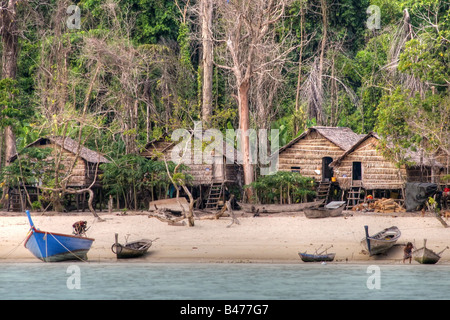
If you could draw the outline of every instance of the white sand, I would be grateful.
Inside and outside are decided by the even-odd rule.
[[[302,263],[298,255],[298,251],[312,253],[321,245],[325,248],[334,245],[328,252],[336,252],[335,262],[402,263],[403,246],[395,246],[387,256],[371,257],[362,252],[361,239],[365,236],[364,225],[369,225],[369,233],[373,234],[387,227],[396,226],[403,232],[397,244],[404,244],[408,241],[414,242],[417,248],[422,247],[424,238],[428,239],[427,247],[438,252],[450,244],[450,228],[444,228],[436,218],[417,216],[410,217],[376,216],[369,214],[357,214],[353,216],[321,219],[306,219],[303,214],[266,215],[261,217],[241,216],[242,212],[236,212],[240,223],[227,228],[231,221],[230,217],[217,220],[195,220],[195,227],[181,226],[171,226],[154,218],[149,218],[144,213],[136,214],[130,213],[125,216],[99,213],[104,222],[99,222],[89,213],[62,214],[45,216],[35,211],[32,215],[35,224],[40,230],[58,233],[72,233],[72,223],[81,220],[86,220],[90,228],[86,234],[96,240],[88,254],[89,261],[101,261],[116,260],[111,250],[115,232],[119,233],[119,242],[124,243],[127,234],[129,242],[143,238],[152,239],[159,238],[150,249],[149,254],[138,261],[155,262],[237,262]],[[14,215],[10,213],[0,213],[0,262],[37,260],[23,245],[29,226],[26,214]],[[450,249],[443,253],[440,264],[450,263]]]

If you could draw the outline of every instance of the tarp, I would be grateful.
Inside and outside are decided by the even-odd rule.
[[[406,183],[405,194],[405,201],[406,211],[414,211],[419,209],[419,206],[423,205],[427,200],[428,198],[433,196],[436,192],[438,187],[437,184],[429,183],[425,183],[415,182],[413,183]]]
[[[347,202],[344,201],[333,201],[324,206],[327,208],[332,209],[340,208],[339,207]]]

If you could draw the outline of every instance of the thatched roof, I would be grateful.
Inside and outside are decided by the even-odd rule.
[[[223,147],[221,151],[220,148],[216,150],[220,155],[220,151],[226,159],[227,163],[238,163],[238,164],[242,163],[242,153],[236,149],[230,144],[226,141],[224,136]],[[163,134],[161,137],[148,142],[144,148],[146,150],[150,153],[157,151],[161,153],[166,153],[164,152],[169,151],[174,147],[180,142],[170,140],[164,148],[160,150],[156,150],[155,145],[157,142],[161,142],[169,136],[167,134]],[[207,131],[203,131],[201,135],[202,141],[206,142],[210,142],[213,136],[211,132]],[[195,140],[201,138],[197,135],[191,135]],[[234,155],[231,158],[230,155]]]
[[[361,135],[359,135],[354,132],[349,128],[345,127],[334,127],[316,126],[310,128],[299,136],[291,141],[286,145],[279,149],[278,153],[282,152],[304,138],[312,132],[317,132],[325,138],[343,150],[346,151],[352,147],[361,137]]]
[[[104,157],[104,156],[97,152],[87,148],[83,146],[80,146],[78,142],[68,137],[48,137],[46,138],[40,138],[26,146],[25,148],[27,148],[37,144],[46,144],[48,141],[62,147],[66,150],[74,154],[78,153],[80,157],[88,162],[93,163],[109,163],[110,161]],[[17,154],[10,159],[13,161],[17,158]],[[79,153],[78,152],[79,146],[80,148]]]
[[[419,151],[407,150],[405,153],[405,160],[409,161],[414,166],[437,167],[441,168],[444,166],[438,162],[435,158],[427,156],[423,153]],[[349,149],[345,152],[337,159],[330,164],[330,167],[335,167],[339,165],[345,157],[346,157],[360,146],[363,142],[372,137],[378,140],[382,139],[376,132],[371,132],[365,135],[358,141]]]

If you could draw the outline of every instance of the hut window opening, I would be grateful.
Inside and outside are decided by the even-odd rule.
[[[361,162],[353,162],[352,165],[352,180],[362,180],[362,169]]]
[[[291,168],[291,172],[296,172],[300,173],[300,167],[298,166],[292,166]]]

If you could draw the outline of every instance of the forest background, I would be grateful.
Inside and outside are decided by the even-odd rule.
[[[23,166],[13,166],[8,159],[41,136],[68,136],[111,159],[113,164],[103,167],[105,182],[111,193],[117,194],[132,189],[139,190],[170,182],[164,164],[144,162],[138,154],[148,142],[178,128],[192,129],[194,121],[202,121],[203,128],[228,129],[279,129],[280,147],[313,125],[349,127],[359,134],[374,131],[391,140],[397,153],[408,148],[426,147],[430,153],[440,149],[450,154],[450,49],[450,1],[434,0],[214,0],[80,0],[0,0],[1,71],[0,87],[0,164],[2,189],[29,178],[39,169],[31,161],[26,174]],[[244,165],[245,185],[254,180],[257,167]],[[50,173],[46,180],[48,190],[65,191]],[[138,206],[136,193],[126,196],[129,206]],[[28,157],[44,160],[46,154],[34,154]]]

